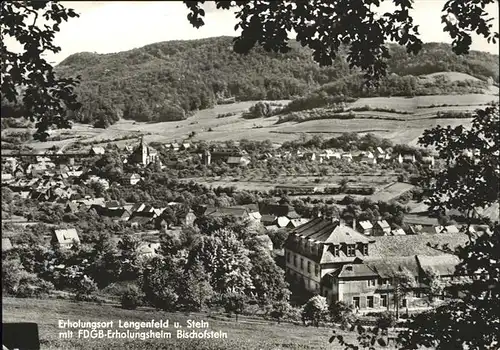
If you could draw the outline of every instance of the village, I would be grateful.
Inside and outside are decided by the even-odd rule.
[[[383,202],[373,202],[363,196],[373,194],[376,189],[361,186],[332,183],[322,187],[315,185],[277,185],[266,193],[259,192],[260,201],[247,200],[232,206],[231,201],[185,202],[185,196],[159,206],[147,201],[128,202],[123,198],[110,199],[109,193],[113,187],[126,192],[140,187],[149,171],[162,172],[167,168],[160,158],[167,164],[189,162],[196,158],[200,166],[208,167],[217,164],[225,164],[231,167],[246,168],[254,162],[267,162],[277,158],[288,161],[325,163],[332,161],[373,166],[377,164],[417,164],[425,171],[432,171],[436,161],[433,155],[415,157],[415,153],[394,154],[377,146],[374,150],[347,152],[328,149],[318,151],[270,149],[251,154],[235,145],[228,147],[213,146],[200,150],[197,145],[187,142],[164,144],[162,151],[171,158],[160,157],[160,152],[140,138],[137,143],[120,150],[112,147],[92,146],[89,151],[74,155],[54,152],[42,155],[17,157],[13,155],[2,158],[2,188],[11,190],[11,198],[59,208],[60,219],[52,221],[44,219],[51,233],[43,235],[46,246],[54,245],[66,250],[82,243],[82,233],[70,225],[76,214],[87,212],[100,220],[106,220],[125,228],[140,240],[135,252],[142,260],[160,255],[162,234],[176,235],[187,227],[199,226],[199,218],[210,220],[229,219],[244,223],[259,233],[263,244],[283,269],[292,293],[325,296],[329,302],[343,302],[360,312],[380,311],[402,307],[413,310],[422,310],[429,306],[425,291],[431,273],[444,281],[452,281],[457,258],[453,255],[443,252],[436,245],[456,246],[465,242],[468,236],[461,229],[459,212],[451,221],[449,212],[444,218],[429,214],[421,201],[412,212],[403,206],[397,207],[394,216],[383,212]],[[16,247],[16,227],[26,227],[41,224],[34,214],[2,212],[2,252]],[[342,200],[329,200],[337,205],[336,214],[320,208],[305,211],[292,205],[306,195],[339,195],[357,193],[364,199],[350,197],[350,207],[344,195]],[[126,172],[107,178],[93,167],[84,164],[89,157],[99,160],[109,152],[115,152],[124,167],[132,167],[136,172]],[[403,272],[409,273],[416,282],[402,300],[396,300],[397,277]],[[480,234],[488,230],[488,225],[468,226],[469,234]],[[415,190],[416,186],[408,185],[392,202]],[[366,207],[362,213],[352,207],[357,201]],[[121,240],[119,230],[111,238],[117,243]],[[447,293],[458,293],[451,288],[438,297],[443,299]],[[86,194],[81,188],[93,188],[92,194]]]

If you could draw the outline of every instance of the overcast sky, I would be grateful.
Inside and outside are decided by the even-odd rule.
[[[47,60],[58,63],[71,54],[84,51],[103,53],[110,53],[128,50],[161,41],[204,38],[218,36],[234,36],[238,33],[234,31],[236,20],[232,11],[217,10],[209,0],[204,6],[206,11],[205,25],[199,29],[193,28],[186,18],[188,12],[186,6],[181,2],[129,1],[125,2],[83,1],[63,1],[64,6],[74,9],[81,17],[72,19],[60,26],[61,30],[55,37],[55,43],[63,49],[57,55],[47,54]],[[416,0],[413,12],[414,21],[420,26],[421,39],[425,42],[451,42],[450,38],[442,30],[441,17],[441,9],[446,0]],[[487,43],[484,39],[474,35],[472,49],[498,54],[499,46]],[[494,4],[488,8],[491,15],[495,17],[494,28],[498,32],[498,5]],[[383,4],[382,12],[391,9]],[[393,2],[385,0],[387,4]]]

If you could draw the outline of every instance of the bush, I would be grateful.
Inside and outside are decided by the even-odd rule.
[[[142,304],[142,297],[137,287],[133,286],[131,286],[122,294],[121,299],[121,304],[122,308],[130,310],[134,310],[135,309]]]
[[[376,325],[379,329],[383,330],[387,330],[387,329],[392,327],[396,324],[396,320],[394,314],[388,311],[381,313],[380,315],[377,319],[376,321]]]
[[[20,298],[42,298],[48,296],[50,292],[54,290],[54,286],[52,283],[39,278],[33,275],[21,280],[18,287],[17,291],[15,295]]]

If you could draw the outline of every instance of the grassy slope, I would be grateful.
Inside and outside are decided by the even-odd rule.
[[[357,118],[348,120],[317,120],[300,123],[289,122],[275,125],[278,117],[248,120],[241,118],[241,114],[256,102],[254,101],[241,102],[228,105],[221,105],[211,109],[202,110],[186,120],[175,122],[151,123],[139,123],[122,120],[106,129],[94,129],[87,125],[76,124],[71,131],[76,135],[81,135],[81,141],[85,142],[116,138],[144,133],[146,141],[170,142],[175,140],[180,141],[187,138],[192,131],[197,132],[192,140],[218,141],[247,139],[260,140],[268,139],[278,143],[297,139],[301,133],[313,134],[318,133],[326,137],[331,137],[344,132],[372,132],[379,136],[389,138],[395,143],[406,143],[414,145],[424,129],[440,125],[467,125],[471,122],[466,119],[430,119],[439,111],[459,110],[464,111],[472,111],[493,100],[498,98],[498,91],[496,97],[493,93],[485,94],[420,96],[412,98],[392,97],[363,98],[353,103],[351,107],[362,107],[368,105],[374,108],[382,108],[409,111],[414,114],[403,114],[375,111],[356,112]],[[62,146],[75,142],[77,138],[64,140],[30,144],[37,149],[46,149],[53,145]],[[217,114],[235,112],[234,116],[218,119]],[[134,143],[135,139],[116,142],[121,146]],[[430,107],[430,105],[452,105],[443,107]],[[396,118],[400,120],[386,120],[382,118]],[[417,109],[416,105],[426,107]],[[54,135],[62,132],[55,130]]]
[[[190,315],[179,313],[171,313],[149,310],[124,310],[116,306],[108,305],[99,305],[88,303],[78,303],[62,300],[46,300],[2,298],[3,322],[38,322],[42,349],[190,349],[264,349],[341,349],[338,345],[328,345],[328,339],[331,334],[331,330],[324,328],[305,327],[288,324],[279,325],[271,322],[242,319],[238,322],[230,321],[214,320],[200,314]],[[162,319],[185,324],[188,319],[203,320],[208,322],[211,330],[227,332],[228,340],[177,340],[173,334],[172,339],[136,341],[116,340],[105,339],[101,340],[79,340],[75,337],[70,340],[58,338],[60,330],[57,325],[59,320],[105,321],[114,320],[115,325],[119,319],[126,321],[149,321],[153,318],[157,320]],[[346,335],[352,339],[354,335]]]

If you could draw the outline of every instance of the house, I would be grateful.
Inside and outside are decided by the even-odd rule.
[[[277,218],[276,223],[279,228],[282,228],[287,227],[290,222],[290,219],[285,216],[281,216]]]
[[[131,215],[129,211],[127,209],[123,208],[118,208],[114,209],[107,209],[106,212],[105,216],[111,218],[114,222],[123,221],[128,221]]]
[[[406,233],[402,228],[398,228],[390,231],[391,235],[406,235]]]
[[[182,143],[181,148],[183,150],[187,150],[191,148],[191,144],[187,142],[183,142],[185,143]]]
[[[79,212],[79,207],[76,203],[69,201],[66,205],[64,209],[65,214],[66,213],[75,214],[75,213]]]
[[[180,149],[180,145],[176,142],[173,142],[175,143],[171,143],[169,146],[169,149],[173,151],[178,151]]]
[[[105,154],[105,150],[104,147],[100,146],[94,146],[93,148],[92,146],[89,153],[92,155],[101,155]]]
[[[416,159],[414,154],[404,154],[402,157],[402,161],[399,163],[415,163]],[[400,154],[399,156],[401,156]]]
[[[353,155],[352,157],[351,153],[344,153],[341,155],[341,159],[344,161],[349,162],[349,163],[353,161]]]
[[[367,220],[363,221],[356,222],[354,226],[358,231],[358,232],[362,233],[366,235],[371,235],[373,231],[373,226],[371,222]]]
[[[105,201],[103,197],[99,197],[97,198],[88,198],[75,200],[76,203],[82,204],[86,207],[89,208],[93,205],[105,206]]]
[[[423,167],[431,169],[434,167],[435,161],[434,156],[430,155],[426,156],[424,156],[421,158],[421,162]]]
[[[436,234],[432,236],[405,235],[401,236],[376,236],[368,237],[338,222],[316,218],[292,230],[285,244],[285,260],[287,277],[295,282],[292,288],[302,288],[325,296],[329,302],[342,301],[361,310],[382,310],[394,308],[395,303],[394,292],[397,287],[397,276],[401,273],[410,273],[418,282],[423,280],[422,266],[435,265],[437,269],[450,270],[453,263],[449,257],[442,258],[443,252],[433,247],[447,245],[451,250],[469,240],[466,234]],[[417,284],[407,297],[400,301],[400,306],[410,305],[419,300],[422,284]]]
[[[69,249],[73,247],[74,244],[79,244],[80,240],[78,235],[76,229],[56,229],[53,231],[52,242],[52,243],[57,245],[61,248],[65,249]]]
[[[1,246],[2,252],[8,251],[12,249],[13,247],[13,246],[10,239],[8,238],[2,238]]]
[[[12,181],[13,181],[14,178],[12,174],[5,173],[1,173],[1,182],[4,183],[8,183]]]
[[[302,158],[309,161],[315,161],[316,159],[316,153],[314,152],[307,152],[303,154]]]
[[[318,191],[316,186],[298,185],[277,185],[276,187],[275,185],[275,190],[283,193],[287,193],[290,195],[297,195],[312,194]]]
[[[338,222],[316,218],[292,230],[285,244],[286,272],[289,277],[293,280],[300,281],[304,286],[306,290],[318,293],[322,292],[320,289],[323,277],[330,272],[337,271],[345,263],[352,263],[359,257],[368,253],[369,238],[347,226],[342,225]]]
[[[377,236],[388,235],[391,233],[391,228],[387,221],[385,220],[381,220],[377,221],[373,229],[373,234]]]
[[[138,146],[131,154],[128,159],[128,163],[135,164],[139,164],[143,166],[149,166],[147,165],[157,162],[158,154],[155,148],[150,147],[145,143],[142,137]]]
[[[137,256],[141,258],[149,258],[153,257],[157,255],[160,248],[160,243],[154,242],[141,242],[136,249]]]
[[[246,219],[249,217],[247,209],[243,207],[217,207],[219,208],[211,207],[207,207],[204,213],[203,214],[204,216],[217,217],[232,217],[242,219]]]
[[[144,212],[135,212],[130,215],[128,220],[127,221],[128,224],[132,227],[137,227],[145,225],[150,223],[154,223],[154,218],[155,220],[156,216],[154,212],[142,211]]]
[[[261,218],[260,222],[265,226],[268,226],[275,225],[279,228],[276,224],[277,217],[275,215],[269,214],[264,214],[260,216],[262,217]]]
[[[446,226],[438,226],[434,227],[435,233],[459,233],[460,231],[458,227],[454,225],[450,225]]]
[[[247,166],[250,162],[251,161],[247,158],[249,157],[237,156],[229,156],[226,162],[228,165],[237,166]]]
[[[300,226],[301,225],[309,221],[309,219],[305,218],[299,218],[297,219],[291,219],[288,225],[287,224],[287,228],[293,229]]]
[[[122,207],[121,203],[119,201],[115,200],[113,200],[105,202],[105,207],[108,209],[118,209]]]

